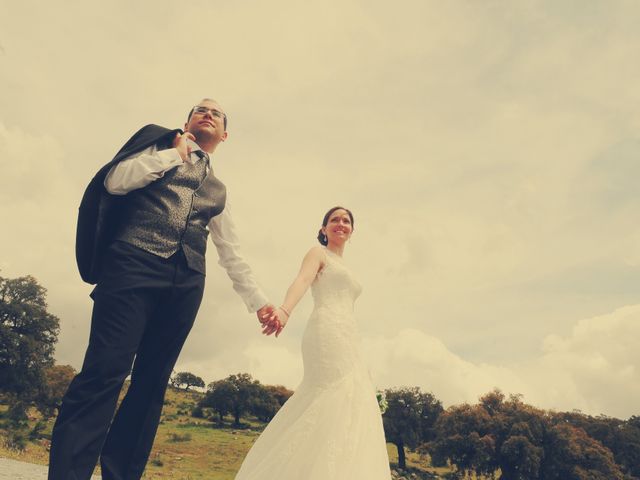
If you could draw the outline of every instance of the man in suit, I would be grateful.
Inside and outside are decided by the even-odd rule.
[[[184,132],[151,125],[144,127],[125,144],[113,160],[101,169],[87,187],[80,207],[76,245],[76,254],[81,277],[88,282],[97,284],[91,295],[94,301],[89,342],[82,368],[69,387],[52,433],[49,480],[89,480],[100,455],[103,480],[135,480],[142,476],[156,432],[169,377],[198,311],[204,289],[206,240],[210,233],[219,255],[219,262],[226,270],[248,310],[256,312],[267,333],[273,332],[276,319],[273,308],[254,280],[251,270],[238,251],[238,241],[229,211],[225,186],[213,173],[210,156],[227,137],[227,117],[220,105],[212,99],[204,99],[190,111]],[[131,384],[114,418],[114,412],[123,382],[131,372]]]

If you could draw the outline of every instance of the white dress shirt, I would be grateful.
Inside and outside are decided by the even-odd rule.
[[[230,212],[228,194],[226,204],[222,213],[212,218],[208,224],[210,235],[219,255],[219,264],[224,267],[233,284],[234,290],[240,295],[250,312],[254,312],[269,302],[256,282],[249,266],[239,252],[239,242]],[[104,185],[108,192],[114,195],[124,195],[133,190],[141,188],[162,177],[168,171],[174,168],[179,168],[184,162],[175,148],[160,150],[154,145],[123,160],[111,168],[104,180]],[[200,149],[196,143],[188,140],[192,152],[187,161],[192,164],[198,161],[204,161],[193,152]]]

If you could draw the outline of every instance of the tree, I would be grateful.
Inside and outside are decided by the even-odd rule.
[[[439,417],[436,427],[437,437],[428,447],[435,464],[449,461],[465,474],[493,476],[499,471],[501,480],[622,480],[623,474],[614,459],[612,452],[582,429],[571,424],[569,419],[576,423],[583,422],[600,435],[607,438],[613,435],[606,426],[610,419],[589,419],[580,414],[552,414],[523,403],[520,395],[511,395],[508,399],[497,389],[481,397],[477,405],[452,406]],[[616,419],[616,424],[624,423]]]
[[[235,387],[230,382],[225,379],[216,381],[209,384],[205,395],[198,405],[200,408],[210,408],[217,414],[221,423],[225,416],[232,411],[232,398],[235,393]]]
[[[32,403],[44,387],[45,369],[53,365],[53,355],[59,332],[59,318],[47,312],[46,291],[31,275],[12,279],[0,277],[0,391],[11,398],[12,410],[26,411],[27,406]],[[22,416],[17,413],[16,418]]]
[[[501,391],[497,389],[481,397],[477,405],[467,405],[450,407],[438,420],[437,429],[437,439],[429,445],[433,461],[441,465],[449,461],[465,474],[473,473],[477,476],[483,475],[491,476],[500,469],[501,480],[524,480],[537,479],[543,454],[542,441],[545,431],[546,417],[544,412],[524,404],[519,395],[512,395],[507,399]]]
[[[205,387],[205,383],[203,379],[190,372],[179,372],[173,377],[171,381],[172,385],[179,389],[181,385],[184,385],[187,392],[191,386],[203,388]]]
[[[269,422],[281,407],[281,405],[268,386],[258,385],[249,409],[251,413],[255,415],[261,422]]]
[[[232,408],[231,412],[234,416],[234,425],[240,426],[240,419],[243,415],[251,410],[255,401],[255,397],[259,396],[259,382],[253,379],[250,374],[240,373],[235,375],[231,375],[226,379],[233,387],[233,393],[231,399]]]
[[[201,402],[201,406],[214,409],[218,414],[221,422],[226,413],[230,413],[234,415],[234,425],[239,426],[241,417],[247,413],[252,413],[256,403],[262,396],[264,387],[258,381],[253,379],[250,374],[240,373],[239,374],[231,375],[225,379],[216,381],[209,385],[205,398]]]
[[[482,407],[464,404],[456,406],[452,406],[440,415],[435,426],[436,432],[435,439],[428,444],[428,450],[431,454],[434,465],[443,466],[449,461],[465,474],[473,472],[477,475],[490,474],[495,470],[495,463],[496,441],[493,434],[492,416]]]
[[[430,440],[433,436],[435,423],[443,410],[441,402],[430,393],[422,393],[419,387],[392,389],[385,391],[388,407],[383,416],[384,429],[387,441],[394,444],[397,448],[399,468],[406,469],[405,447],[415,449],[422,443]]]
[[[567,423],[560,423],[550,427],[545,438],[545,453],[541,468],[541,478],[548,480],[623,480],[623,475],[613,458],[613,454],[599,442],[588,436],[584,430],[573,426]]]
[[[496,444],[495,458],[492,467],[501,469],[501,480],[527,480],[538,477],[539,468],[544,452],[542,444],[547,421],[547,417],[544,411],[525,404],[520,395],[510,395],[508,401],[500,390],[495,390],[480,398],[480,405],[491,417],[491,432]]]
[[[618,429],[614,444],[609,448],[613,451],[616,462],[621,465],[624,472],[633,478],[640,479],[640,416],[632,416]]]
[[[640,478],[640,417],[632,417],[626,421],[601,415],[594,417],[578,412],[563,412],[554,415],[553,420],[557,423],[568,423],[573,426],[584,430],[589,436],[598,441],[612,452],[615,460],[623,472],[632,478]]]
[[[543,449],[533,444],[528,436],[524,435],[511,435],[502,445],[500,449],[501,480],[526,480],[538,478],[540,466],[543,455]]]
[[[55,411],[59,411],[62,399],[69,385],[77,373],[74,368],[69,365],[55,365],[44,369],[44,385],[35,401],[37,407],[43,413],[45,417],[52,417]]]
[[[269,392],[277,401],[280,407],[292,396],[294,392],[281,385],[266,385],[265,387]]]
[[[200,408],[211,408],[217,413],[220,423],[228,413],[234,414],[234,424],[239,426],[241,417],[248,413],[255,415],[258,419],[264,422],[269,422],[293,392],[282,386],[264,386],[257,380],[253,380],[249,374],[236,374],[209,384],[206,394],[199,404]]]

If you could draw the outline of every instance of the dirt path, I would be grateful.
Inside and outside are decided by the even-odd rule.
[[[46,466],[27,463],[0,457],[0,480],[47,480],[47,468]],[[93,475],[92,480],[100,480],[100,477],[94,476]]]

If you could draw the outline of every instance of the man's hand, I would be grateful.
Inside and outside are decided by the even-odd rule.
[[[274,333],[278,335],[284,326],[281,320],[282,313],[271,304],[266,304],[256,312],[258,319],[262,326],[262,333],[266,335],[270,335]]]
[[[188,145],[187,140],[188,139],[195,141],[195,137],[191,132],[187,132],[183,134],[177,133],[172,143],[172,145],[178,152],[184,163],[187,161],[191,152],[191,147]]]
[[[256,312],[257,317],[259,321],[263,326],[274,318],[275,308],[273,304],[267,303]]]
[[[270,335],[276,332],[276,337],[283,328],[281,321],[276,312],[269,321],[263,324],[263,328],[262,333],[266,335]]]

